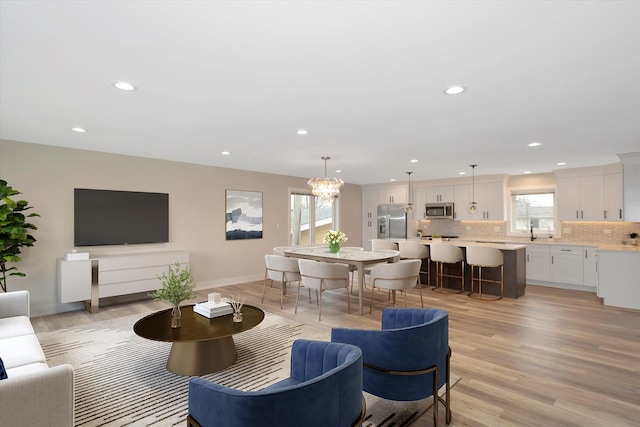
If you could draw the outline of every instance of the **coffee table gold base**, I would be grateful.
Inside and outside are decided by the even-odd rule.
[[[166,366],[169,371],[175,374],[187,376],[197,376],[216,372],[231,366],[237,359],[237,350],[232,336],[216,339],[199,341],[173,342]]]

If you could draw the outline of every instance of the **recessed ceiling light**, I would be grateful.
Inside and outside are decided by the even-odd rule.
[[[134,91],[138,88],[127,82],[122,81],[118,82],[115,82],[111,84],[118,89],[125,91]]]
[[[297,131],[297,134],[300,135],[307,135],[308,133],[308,131],[303,129],[301,129]]]
[[[222,151],[221,154],[226,156],[232,154],[228,151]]]
[[[532,142],[527,145],[527,146],[532,147],[537,147],[543,145],[539,142]]]
[[[461,86],[452,86],[444,90],[444,93],[448,95],[456,95],[461,93],[465,91],[466,89],[465,87]]]
[[[418,163],[418,160],[416,159],[412,159],[411,158],[410,163]]]
[[[523,174],[530,174],[533,172],[529,171],[524,171]]]
[[[72,131],[80,133],[84,133],[88,131],[87,130],[83,128],[79,127],[74,127],[70,129],[72,130]]]
[[[559,166],[563,166],[567,164],[566,162],[558,162],[557,165]]]
[[[342,173],[342,170],[338,170],[340,169],[334,171],[337,173]]]
[[[457,173],[459,174],[457,175],[466,175],[466,172],[462,171]]]
[[[390,180],[391,182],[395,182],[397,180],[395,178],[391,178]]]

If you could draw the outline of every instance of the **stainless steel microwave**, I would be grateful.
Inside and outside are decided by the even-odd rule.
[[[454,219],[454,203],[427,203],[425,206],[425,219]]]

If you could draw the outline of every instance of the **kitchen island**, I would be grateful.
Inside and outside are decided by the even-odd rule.
[[[504,297],[511,298],[517,298],[525,294],[526,280],[526,251],[527,245],[522,244],[492,243],[484,243],[473,241],[458,239],[451,239],[439,241],[437,243],[453,245],[461,248],[466,252],[466,247],[471,245],[478,246],[492,247],[502,251],[504,258]],[[488,282],[483,282],[483,293],[491,295],[500,295],[500,288],[499,284]],[[499,269],[485,268],[483,271],[483,278],[493,280],[499,280],[500,276]],[[465,283],[464,288],[466,292],[471,292],[471,267],[465,263]],[[437,241],[419,239],[388,239],[392,241],[397,242],[404,240],[412,241],[429,246]],[[444,278],[443,287],[451,287],[459,289],[459,280]],[[432,263],[431,274],[430,280],[432,285],[435,285],[436,275],[435,263]],[[445,265],[444,269],[451,269],[455,274],[459,274],[459,265],[451,266]],[[448,284],[451,280],[451,286]]]

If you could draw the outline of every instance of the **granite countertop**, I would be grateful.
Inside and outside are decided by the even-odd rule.
[[[568,242],[549,240],[524,241],[520,239],[493,239],[466,237],[465,238],[449,239],[450,240],[443,239],[443,243],[449,242],[464,245],[464,243],[484,244],[501,249],[511,250],[532,245],[549,245],[568,246],[591,247],[598,248],[599,250],[633,252],[640,252],[640,245],[606,244],[600,244],[592,242]],[[429,240],[414,237],[405,240],[414,241],[420,241],[429,242]],[[395,241],[404,240],[406,239],[388,239]]]

